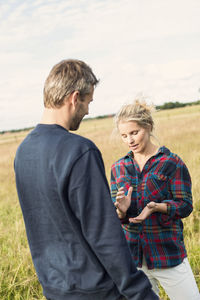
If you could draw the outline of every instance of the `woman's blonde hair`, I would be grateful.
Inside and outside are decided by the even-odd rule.
[[[154,122],[152,116],[152,112],[153,106],[147,105],[145,101],[136,100],[131,104],[124,104],[116,115],[114,119],[117,130],[120,122],[126,122],[133,121],[137,122],[138,125],[144,128],[150,128],[150,131],[153,131],[154,127]]]

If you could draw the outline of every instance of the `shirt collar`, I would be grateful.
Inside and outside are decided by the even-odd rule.
[[[170,154],[170,150],[166,147],[165,146],[161,146],[158,150],[158,152],[154,155],[156,156],[160,154],[160,153],[168,155]],[[134,157],[134,155],[132,151],[130,151],[123,157],[125,158],[129,158],[133,159]]]

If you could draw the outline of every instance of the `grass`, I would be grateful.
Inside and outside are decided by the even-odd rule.
[[[42,300],[46,299],[42,295],[42,289],[37,279],[33,266],[27,242],[23,220],[16,193],[13,167],[13,163],[16,150],[19,144],[27,134],[27,132],[20,132],[16,133],[6,133],[0,136],[0,243],[0,300],[33,300],[37,299]],[[198,178],[200,178],[200,141],[199,137],[200,119],[200,106],[192,106],[176,109],[156,112],[154,116],[155,122],[155,135],[159,140],[161,145],[165,145],[173,152],[177,153],[185,162],[191,174],[193,185],[193,193],[194,211],[189,217],[183,220],[184,224],[185,242],[188,253],[188,257],[196,279],[199,289],[200,287],[200,193]],[[122,144],[121,140],[112,136],[113,126],[113,121],[111,117],[104,119],[100,119],[88,120],[82,123],[80,128],[77,133],[93,140],[100,150],[104,159],[106,174],[109,181],[110,178],[110,168],[112,163],[127,152],[126,146]],[[168,299],[162,289],[161,294],[163,300]]]

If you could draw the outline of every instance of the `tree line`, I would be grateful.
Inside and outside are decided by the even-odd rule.
[[[184,103],[179,102],[175,101],[177,102],[167,102],[162,105],[160,105],[156,106],[156,109],[162,110],[169,109],[178,108],[187,106],[198,105],[200,104],[200,100],[197,101]]]
[[[156,110],[162,110],[178,108],[188,106],[196,105],[200,105],[200,100],[197,101],[184,103],[182,103],[177,101],[175,102],[166,102],[162,105],[156,105]],[[8,132],[12,133],[13,132],[27,131],[33,129],[33,127],[30,128],[16,129],[5,131],[0,131],[0,134],[3,134]],[[111,117],[115,116],[113,115],[115,114],[111,114],[107,115],[103,115],[92,118],[87,118],[82,121],[86,121],[94,119],[101,119]]]

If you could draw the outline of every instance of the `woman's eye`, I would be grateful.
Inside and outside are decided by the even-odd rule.
[[[138,131],[134,131],[133,133],[132,131],[132,135],[137,135],[138,133]]]

